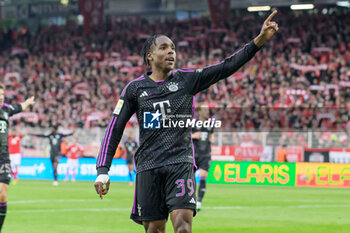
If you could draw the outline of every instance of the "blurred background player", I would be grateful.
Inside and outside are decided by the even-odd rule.
[[[58,127],[57,125],[52,127],[52,129],[51,133],[47,135],[36,134],[32,134],[30,135],[49,139],[47,140],[49,140],[50,145],[50,158],[53,168],[53,172],[54,178],[53,185],[56,186],[58,185],[57,176],[57,168],[60,160],[61,154],[61,147],[62,139],[65,137],[74,135],[72,134],[74,133],[66,134],[57,133]]]
[[[287,149],[287,144],[284,143],[281,145],[281,149],[278,151],[277,156],[277,162],[284,163],[284,162],[288,162],[287,158],[287,154],[286,147]]]
[[[197,202],[197,210],[199,211],[201,208],[201,203],[203,199],[206,189],[206,180],[208,173],[211,161],[211,144],[214,140],[213,135],[213,127],[197,127],[197,126],[192,129],[192,136],[195,154],[195,161],[200,173],[200,183],[198,191]],[[209,119],[209,107],[206,103],[201,103],[198,107],[198,114],[199,120],[203,122]]]
[[[72,181],[75,181],[75,177],[78,171],[79,163],[78,158],[82,156],[84,152],[83,146],[79,144],[78,145],[78,140],[79,139],[75,138],[73,139],[73,143],[68,145],[67,150],[67,171],[65,180],[69,180],[70,173],[72,176]]]
[[[21,162],[21,141],[24,135],[25,134],[21,133],[15,127],[10,130],[10,134],[8,138],[9,146],[9,151],[11,163],[11,173],[13,177],[14,181],[14,185],[18,180],[18,168]]]
[[[126,156],[126,160],[129,172],[129,184],[132,185],[133,185],[133,174],[135,169],[134,166],[134,159],[133,157],[137,149],[138,145],[136,141],[134,139],[133,141],[132,132],[130,132],[128,136],[128,139],[124,142],[124,146],[126,150],[127,155]]]
[[[1,105],[0,112],[0,231],[1,233],[2,226],[6,215],[7,209],[7,196],[8,186],[10,182],[11,177],[10,172],[11,172],[10,163],[8,143],[9,123],[9,117],[15,114],[25,110],[29,106],[35,104],[34,97],[30,97],[20,104],[16,104],[13,106],[4,103],[5,98],[4,96],[5,86],[2,84],[0,84],[0,107]]]

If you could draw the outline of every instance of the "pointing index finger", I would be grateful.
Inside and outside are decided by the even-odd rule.
[[[266,20],[265,23],[266,21],[266,23],[271,21],[273,17],[277,14],[277,10],[274,10],[269,16]]]
[[[103,185],[101,182],[96,182],[95,184],[95,188],[98,195],[99,193],[100,198],[103,199],[102,195]]]

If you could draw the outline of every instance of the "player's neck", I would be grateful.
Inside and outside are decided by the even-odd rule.
[[[166,72],[158,70],[152,70],[152,72],[149,76],[152,80],[156,82],[162,80],[164,80],[171,75],[172,71]]]

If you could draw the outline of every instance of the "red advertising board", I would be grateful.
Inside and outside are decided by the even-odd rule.
[[[231,157],[226,159],[222,158],[218,159],[221,160],[242,161],[260,161],[260,159],[263,153],[264,147],[259,145],[255,145],[253,146],[212,146],[212,155],[214,158],[219,156],[222,157]]]
[[[350,164],[342,164],[320,163],[296,163],[296,186],[306,186],[327,187],[350,187]]]

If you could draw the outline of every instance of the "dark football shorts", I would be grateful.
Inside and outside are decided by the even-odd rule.
[[[203,155],[195,156],[195,160],[197,168],[198,169],[202,169],[206,171],[209,171],[210,164],[211,162],[211,158],[210,154],[204,155],[205,154],[201,154]]]
[[[196,185],[194,175],[194,169],[193,164],[187,163],[179,163],[137,173],[136,180],[134,203],[131,216],[130,218],[141,225],[143,221],[150,221],[167,219],[170,212],[177,209],[190,209],[194,210],[194,217],[196,213]]]
[[[126,159],[127,164],[134,164],[133,155],[132,154],[128,155],[130,154],[127,154]]]
[[[52,154],[51,153],[50,158],[52,164],[56,162],[57,163],[59,163],[61,156],[59,154],[55,155],[57,154]]]
[[[2,183],[9,184],[11,180],[11,167],[9,162],[4,162],[6,163],[0,163],[0,183]]]

